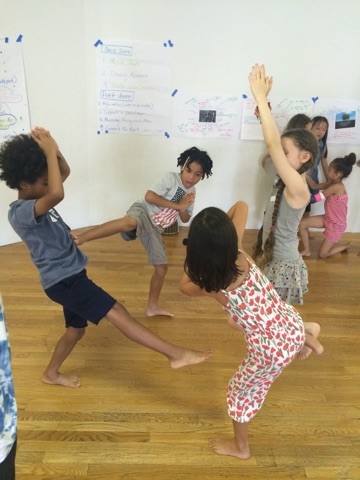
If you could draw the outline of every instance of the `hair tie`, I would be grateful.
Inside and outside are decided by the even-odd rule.
[[[191,158],[192,157],[188,156],[182,167],[182,171],[186,168],[189,162],[189,161]]]

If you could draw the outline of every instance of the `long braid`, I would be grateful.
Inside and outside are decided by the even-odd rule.
[[[274,204],[274,208],[272,216],[272,221],[269,234],[264,244],[264,247],[262,247],[263,239],[263,226],[261,229],[261,245],[259,245],[259,234],[258,239],[255,245],[254,254],[254,259],[259,267],[259,268],[263,268],[266,264],[272,261],[273,256],[273,252],[275,241],[275,237],[274,233],[282,196],[284,191],[285,185],[280,177],[275,187],[278,188]]]

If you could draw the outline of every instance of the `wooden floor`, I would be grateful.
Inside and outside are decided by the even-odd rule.
[[[143,314],[152,268],[148,266],[140,242],[124,242],[117,236],[85,244],[83,249],[90,257],[88,272],[90,277],[122,302],[137,319],[169,341],[200,349],[213,348],[215,354],[209,362],[175,371],[171,370],[163,357],[124,338],[104,319],[98,327],[89,326],[86,335],[64,365],[64,373],[77,373],[82,379],[81,389],[70,389],[42,384],[39,378],[63,329],[62,310],[45,297],[25,247],[21,244],[0,247],[0,285],[5,306],[12,350],[12,361],[19,415],[18,431],[17,480],[83,479],[102,480],[155,480],[280,479],[360,480],[360,317],[359,296],[360,274],[360,234],[348,234],[344,237],[355,242],[349,253],[321,261],[314,255],[306,260],[309,270],[310,290],[305,297],[305,305],[299,308],[304,319],[321,322],[325,354],[321,357],[312,356],[304,362],[296,360],[275,382],[262,409],[249,426],[252,457],[247,462],[214,454],[208,446],[208,438],[215,435],[232,435],[231,422],[227,415],[225,393],[228,380],[244,355],[245,347],[241,334],[228,328],[222,308],[210,299],[189,299],[177,290],[185,252],[181,242],[188,229],[183,227],[177,235],[164,237],[169,253],[169,272],[162,296],[163,304],[176,314],[175,318],[146,318]],[[244,244],[250,248],[256,232],[247,230]],[[311,243],[315,251],[320,243],[320,233]]]

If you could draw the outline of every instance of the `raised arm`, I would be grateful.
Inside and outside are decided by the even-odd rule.
[[[49,131],[41,127],[35,127],[31,132],[31,136],[39,146],[43,152],[46,158],[48,170],[47,175],[47,187],[43,196],[42,196],[36,200],[34,209],[36,217],[44,214],[63,200],[64,196],[63,181],[59,161],[57,156],[58,152],[58,147],[56,142],[52,137]]]
[[[328,170],[329,166],[327,160],[327,146],[325,146],[325,147],[322,158],[321,159],[321,163],[323,171],[326,181],[329,181]]]
[[[256,64],[252,69],[249,75],[249,81],[250,87],[258,106],[264,138],[269,154],[279,175],[285,184],[287,192],[287,196],[296,201],[299,200],[301,204],[306,201],[309,196],[305,182],[292,165],[288,161],[282,145],[280,134],[271,113],[268,103],[267,96],[271,89],[272,85],[272,77],[267,77],[265,71],[265,67]]]
[[[70,168],[64,157],[59,149],[58,149],[57,153],[57,157],[59,166],[60,172],[62,179],[63,182],[67,179],[70,174]]]
[[[317,183],[307,175],[306,178],[306,180],[309,186],[314,190],[323,190],[329,187],[332,183],[329,181],[321,183]]]

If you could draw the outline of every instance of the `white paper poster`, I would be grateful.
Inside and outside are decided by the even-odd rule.
[[[314,108],[314,116],[320,115],[326,117],[329,123],[329,128],[328,132],[327,143],[354,144],[360,145],[360,101],[350,100],[338,100],[324,99],[318,102],[317,102]]]
[[[208,138],[218,138],[239,139],[240,126],[241,120],[241,99],[235,96],[198,94],[179,92],[174,95],[174,104],[173,135],[183,137]]]
[[[30,129],[29,113],[24,68],[21,44],[21,35],[18,39],[12,38],[1,38],[0,41],[0,142],[5,141],[13,136],[23,133],[28,133]]]
[[[325,99],[314,97],[306,99],[283,97],[269,97],[273,116],[280,132],[283,131],[291,117],[299,113],[305,114],[311,118],[318,116],[323,116],[328,120],[329,124],[327,143],[350,144],[355,144],[360,145],[360,101],[354,100],[339,100]],[[243,103],[243,110],[241,130],[241,139],[259,140],[263,140],[263,136],[261,124],[255,115],[256,101],[252,98],[246,98]]]
[[[97,53],[97,94],[98,116],[98,133],[114,133],[152,135],[164,135],[169,129],[170,107],[171,96],[170,91],[171,61],[171,47],[167,44],[147,42],[127,41],[116,40],[104,43],[99,41],[95,44]]]
[[[312,99],[305,99],[285,97],[271,97],[270,100],[272,110],[272,114],[279,130],[279,133],[283,131],[291,117],[297,114],[302,113],[308,115],[311,119],[313,115],[313,103]],[[261,124],[254,113],[256,108],[256,101],[252,98],[248,98],[244,100],[241,130],[241,139],[259,140],[263,140],[263,134]]]

